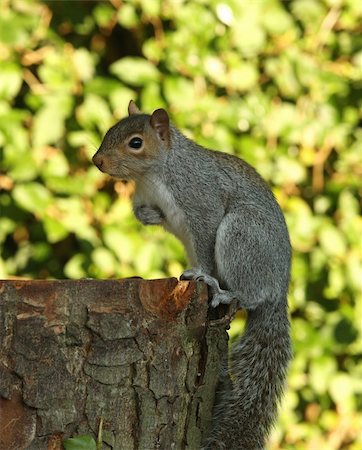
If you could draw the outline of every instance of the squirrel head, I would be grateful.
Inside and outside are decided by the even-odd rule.
[[[153,112],[152,115],[144,114],[139,110],[135,103],[131,100],[128,107],[129,116],[120,121],[108,130],[103,140],[99,149],[93,157],[93,162],[101,171],[118,178],[125,180],[136,180],[141,177],[149,170],[156,169],[160,165],[170,149],[171,145],[169,116],[164,109],[158,109]]]

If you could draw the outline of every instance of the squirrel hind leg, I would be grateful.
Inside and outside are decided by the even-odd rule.
[[[272,277],[273,257],[269,249],[269,244],[261,241],[257,236],[265,232],[260,227],[261,219],[259,220],[258,213],[245,208],[242,213],[238,211],[234,211],[225,215],[218,228],[216,236],[214,257],[217,277],[226,288],[229,298],[237,299],[239,307],[248,310],[253,310],[270,297],[273,291],[272,287],[274,286]],[[215,307],[217,302],[222,303],[227,302],[227,296],[223,295],[215,298]]]

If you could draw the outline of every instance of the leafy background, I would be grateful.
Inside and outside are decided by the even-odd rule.
[[[360,449],[362,389],[361,216],[359,198],[362,169],[362,99],[362,7],[359,0],[145,0],[79,1],[2,0],[0,15],[0,209],[0,276],[38,278],[123,277],[138,275],[149,278],[179,275],[187,264],[180,243],[160,229],[143,227],[132,217],[130,205],[131,186],[102,175],[90,161],[108,127],[126,114],[127,104],[132,97],[144,111],[166,106],[178,127],[199,143],[244,157],[270,182],[285,214],[291,234],[294,256],[290,297],[295,357],[289,376],[289,388],[270,449],[323,450]],[[230,335],[234,336],[241,327],[241,320],[234,322]]]

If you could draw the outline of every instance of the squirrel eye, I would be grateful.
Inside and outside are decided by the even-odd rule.
[[[143,144],[143,140],[139,137],[135,137],[130,140],[128,145],[132,148],[134,149],[138,149],[141,148],[142,144]]]

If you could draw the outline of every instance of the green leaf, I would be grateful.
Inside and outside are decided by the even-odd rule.
[[[19,182],[30,181],[36,178],[38,174],[38,169],[32,155],[29,151],[25,153],[19,152],[15,149],[13,149],[12,154],[9,158],[5,158],[5,160],[8,159],[8,163],[9,167],[8,172],[12,179]],[[6,154],[8,154],[9,146],[5,151]]]
[[[74,88],[77,81],[77,75],[72,63],[71,54],[64,52],[58,52],[54,49],[52,49],[47,52],[43,63],[39,69],[39,76],[42,81],[50,92],[65,93],[70,93]]]
[[[142,58],[138,57],[125,57],[118,61],[117,61],[110,66],[110,71],[123,81],[133,86],[140,86],[147,83],[151,82],[155,82],[159,80],[160,75],[158,69],[150,62]]]
[[[100,129],[104,134],[111,125],[113,120],[109,107],[107,103],[104,99],[97,95],[93,94],[88,94],[85,99],[82,105],[80,105],[77,111],[78,119],[81,125],[88,129],[96,128]]]
[[[34,30],[39,29],[41,13],[39,7],[40,5],[36,4],[31,14],[20,14],[14,9],[8,9],[6,5],[2,9],[2,13],[0,17],[1,43],[11,46],[18,49],[25,47],[29,44],[29,30],[31,34]]]
[[[89,216],[85,208],[85,204],[82,199],[75,196],[67,198],[58,198],[54,206],[57,210],[57,214],[60,218],[62,224],[69,232],[73,232],[78,238],[83,239],[95,244],[99,242],[94,228],[90,224]]]
[[[102,77],[98,76],[99,77],[95,77],[88,81],[84,88],[86,94],[94,94],[99,96],[106,97],[110,95],[114,91],[120,88],[120,84],[119,81],[111,78]]]
[[[229,70],[227,74],[228,86],[233,89],[240,91],[246,91],[252,88],[257,83],[258,77],[258,72],[254,64],[244,62],[240,62],[234,66]]]
[[[190,80],[179,77],[168,77],[164,83],[164,88],[167,101],[171,104],[177,109],[189,111],[193,107],[197,104],[197,97],[194,84]]]
[[[113,250],[119,261],[131,261],[136,252],[135,251],[134,241],[127,236],[127,234],[116,226],[109,226],[104,229],[103,234],[104,241],[109,249]]]
[[[319,233],[319,237],[321,246],[328,255],[333,256],[344,256],[346,251],[346,245],[345,238],[340,230],[333,225],[329,224],[322,227]]]
[[[127,110],[128,105],[131,99],[136,100],[136,92],[124,86],[119,86],[118,83],[118,88],[110,92],[109,97],[111,106],[115,116],[119,118],[123,118]],[[151,84],[147,86],[153,86]]]
[[[16,222],[7,217],[0,217],[0,244],[4,241],[8,234],[12,233],[15,230],[16,226]]]
[[[281,5],[276,2],[266,2],[264,10],[262,16],[262,22],[268,32],[275,35],[280,35],[287,32],[291,33],[294,27],[294,23],[291,16],[283,9]]]
[[[317,2],[314,0],[295,0],[292,5],[292,10],[295,16],[301,20],[309,26],[313,26],[314,29],[320,26],[323,19],[326,16],[327,12],[323,2]]]
[[[12,63],[0,62],[0,99],[5,99],[9,100],[16,96],[19,91],[22,84],[22,73],[20,69],[16,64]]]
[[[345,411],[351,408],[354,402],[354,387],[348,374],[344,373],[336,373],[330,381],[330,385],[329,390],[332,398],[335,403],[341,407],[343,404],[344,411]]]
[[[107,27],[110,22],[115,14],[115,10],[112,6],[105,3],[99,3],[101,4],[97,4],[93,11],[93,14],[95,18],[97,24],[102,27]],[[119,9],[123,9],[123,7]]]
[[[42,174],[45,178],[52,177],[66,177],[69,173],[69,165],[65,155],[59,152],[52,152],[49,157],[43,164],[42,170]]]
[[[87,184],[86,180],[80,175],[76,177],[69,177],[51,176],[52,175],[46,177],[46,186],[55,193],[73,195],[84,195],[91,190],[95,190],[93,186]]]
[[[33,133],[33,143],[34,147],[38,147],[47,144],[54,143],[59,140],[62,135],[64,131],[64,119],[55,108],[49,107],[44,107],[37,113],[34,120]]]
[[[284,56],[267,60],[265,65],[267,73],[274,79],[278,86],[280,90],[285,96],[290,97],[297,97],[300,93],[301,88],[295,73],[294,64],[293,60],[288,55]]]
[[[311,362],[310,371],[311,384],[316,392],[321,393],[325,393],[328,389],[330,384],[330,380],[336,371],[337,366],[335,360],[330,358],[328,354],[315,359]]]
[[[116,259],[111,251],[103,247],[99,247],[92,252],[92,260],[96,268],[96,273],[101,277],[109,277],[114,275],[116,266]]]
[[[136,27],[138,24],[140,19],[135,9],[134,5],[128,3],[124,3],[121,8],[118,9],[118,11],[117,15],[119,24],[126,28]]]
[[[156,246],[155,243],[148,243],[144,245],[139,250],[135,256],[135,265],[137,272],[142,276],[146,276],[150,272],[156,268],[160,266],[162,259],[161,255]]]
[[[71,258],[66,264],[64,268],[64,272],[67,277],[71,279],[78,279],[83,278],[87,275],[86,268],[86,262],[87,260],[85,255],[81,254],[77,254],[71,257]]]
[[[259,53],[264,47],[266,43],[266,34],[261,24],[261,10],[263,7],[263,2],[249,2],[247,3],[239,2],[236,20],[233,23],[231,40],[244,56],[251,57]]]
[[[47,240],[51,243],[55,243],[60,241],[64,239],[69,233],[67,229],[64,226],[61,221],[58,220],[48,216],[46,216],[43,221],[43,225],[47,236]]]
[[[46,98],[45,104],[36,114],[33,125],[33,143],[34,147],[40,147],[49,144],[55,143],[62,137],[65,130],[65,119],[71,110],[72,104],[72,98],[65,95],[55,96]]]
[[[97,450],[97,446],[95,441],[93,437],[86,435],[82,435],[84,436],[80,436],[67,439],[63,441],[63,445],[65,449],[66,450]]]
[[[31,182],[26,184],[20,184],[14,187],[13,194],[14,198],[19,205],[24,209],[30,212],[44,213],[47,208],[52,202],[52,197],[48,189],[41,184],[36,182]]]
[[[84,48],[80,48],[75,51],[73,55],[73,60],[74,66],[80,79],[84,81],[87,81],[92,79],[95,70],[94,65],[94,59],[95,59],[94,55]]]
[[[140,0],[141,5],[144,12],[147,16],[154,17],[160,17],[161,0],[155,0],[151,1],[147,0]]]
[[[273,179],[277,184],[281,184],[294,183],[296,184],[301,183],[305,180],[306,176],[306,172],[305,168],[299,161],[294,158],[289,157],[285,156],[279,156],[277,163],[277,169],[275,172]]]

